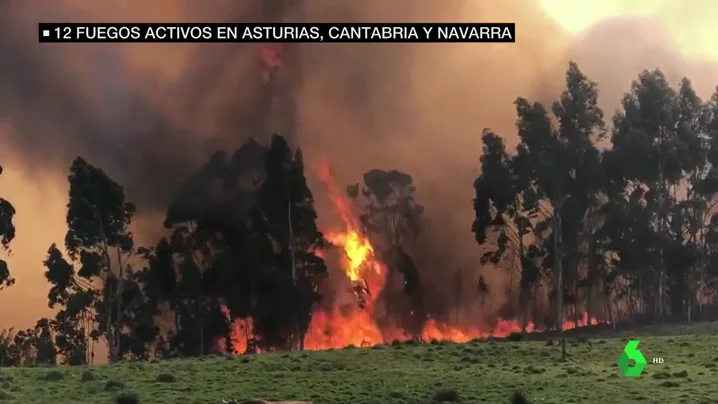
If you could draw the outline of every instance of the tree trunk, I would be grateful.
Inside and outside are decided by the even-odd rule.
[[[179,309],[179,305],[175,304],[174,306],[173,304],[174,318],[174,325],[175,333],[179,334],[180,328],[180,320]]]
[[[560,214],[560,208],[556,207],[554,210],[554,221],[553,225],[554,243],[554,267],[556,274],[556,329],[562,344],[562,360],[566,360],[565,343],[563,328],[563,268],[562,263],[563,259],[562,248],[562,238],[561,236],[562,226]]]
[[[538,324],[543,324],[539,327],[543,330],[550,326],[541,321],[542,309],[537,300],[539,295],[539,290],[540,286],[537,282],[531,289],[531,297],[533,304],[529,306],[531,307],[530,316],[535,328]]]
[[[288,222],[289,242],[289,246],[288,246],[290,254],[292,279],[294,285],[296,286],[296,266],[294,252],[294,237],[292,221],[292,215],[291,202],[287,196],[287,204]]]
[[[106,319],[105,324],[106,330],[105,335],[108,346],[108,359],[109,363],[113,363],[117,360],[114,358],[115,348],[115,337],[112,328],[112,313],[114,292],[112,290],[108,290],[108,296],[106,304]],[[105,260],[106,268],[105,267],[106,275],[103,287],[106,287],[107,283],[114,275],[112,271],[111,259],[109,252],[109,248],[106,236],[105,230],[98,211],[95,209],[94,214],[103,236],[102,241],[102,253]]]
[[[591,321],[594,316],[593,307],[593,288],[594,288],[592,284],[589,284],[587,292],[586,303],[586,322],[585,326],[589,326],[591,325]]]
[[[288,231],[289,235],[289,243],[288,247],[290,253],[292,281],[296,290],[297,283],[296,264],[294,250],[294,237],[292,221],[292,206],[289,197],[287,196]],[[301,330],[299,316],[299,311],[295,310],[294,321],[294,329],[290,343],[291,347],[291,350],[301,349],[303,337],[300,336]]]
[[[596,241],[593,233],[589,235],[588,252],[587,272],[588,284],[586,296],[586,326],[590,326],[594,314],[593,307],[593,299],[595,288],[599,278],[597,272],[595,256],[596,254]]]
[[[528,295],[527,297],[528,291],[522,289],[519,296],[520,316],[520,320],[521,332],[524,336],[527,330],[528,316],[528,310],[529,306],[528,301]]]
[[[664,128],[659,128],[659,136],[660,141],[659,148],[659,198],[658,212],[659,228],[658,234],[662,237],[664,236],[665,222],[665,202],[667,195],[666,185],[664,179],[663,150],[663,142],[665,134]],[[659,263],[657,285],[656,308],[656,314],[659,321],[662,320],[664,309],[664,288],[665,266],[665,261],[663,245],[663,240],[659,240]]]
[[[521,332],[525,336],[528,321],[529,299],[529,290],[530,286],[526,284],[523,280],[520,280],[519,290],[520,288],[519,297],[520,320]],[[524,271],[525,246],[521,227],[517,232],[517,236],[519,244],[518,249],[519,272],[523,279]],[[514,207],[518,210],[518,205],[515,200]],[[513,283],[511,280],[510,285]],[[513,259],[515,260],[515,255]]]
[[[116,362],[115,353],[115,339],[112,321],[112,315],[115,292],[110,285],[110,289],[107,294],[106,313],[106,319],[105,323],[106,331],[106,338],[108,345],[108,358],[110,364]],[[108,275],[107,276],[107,281],[113,277],[109,255],[106,250],[105,254],[106,258]]]
[[[86,310],[82,310],[81,319],[85,328],[84,336],[85,350],[85,364],[92,364],[92,340],[90,337],[88,330],[90,330],[92,326],[91,319]]]
[[[576,278],[578,277],[575,275],[573,277],[573,295],[574,293],[572,305],[574,329],[580,327],[580,319],[578,301],[578,284]],[[575,274],[578,274],[578,264],[577,263],[573,269]]]
[[[689,305],[687,309],[687,316],[686,314],[687,319],[687,323],[690,324],[691,324],[692,320],[691,316],[692,312],[691,314],[692,309],[692,305]]]
[[[573,326],[574,328],[578,328],[582,326],[581,323],[582,317],[583,316],[579,315],[579,310],[578,303],[575,301],[572,306],[573,316]]]
[[[665,275],[664,262],[664,254],[662,246],[660,249],[659,262],[658,285],[658,289],[656,306],[656,310],[657,320],[660,321],[663,319],[664,309],[664,279]],[[663,234],[663,231],[661,230],[660,234]]]
[[[120,248],[116,248],[116,252],[118,263],[118,276],[117,287],[115,297],[115,302],[116,316],[113,334],[114,340],[112,357],[114,361],[119,360],[120,338],[122,327],[121,323],[123,315],[122,298],[124,274],[124,262],[123,264]]]
[[[202,304],[202,298],[200,295],[200,298],[196,299],[197,305],[197,309],[199,324],[199,334],[200,338],[199,345],[199,355],[202,356],[204,355],[204,350],[205,346],[204,339],[204,326]]]

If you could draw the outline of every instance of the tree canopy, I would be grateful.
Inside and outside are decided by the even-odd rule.
[[[509,270],[518,272],[521,280],[521,303],[525,312],[530,301],[536,298],[537,286],[547,286],[546,278],[554,278],[546,293],[556,309],[555,323],[559,328],[567,307],[562,300],[589,313],[602,312],[609,318],[616,315],[619,303],[628,305],[630,312],[659,320],[668,316],[685,320],[715,299],[715,273],[710,269],[714,259],[714,224],[718,222],[716,207],[716,132],[715,128],[717,91],[709,101],[700,100],[687,78],[674,90],[660,70],[641,72],[622,101],[622,108],[614,115],[609,135],[610,145],[601,144],[608,130],[598,103],[598,88],[571,62],[566,75],[566,90],[552,107],[552,117],[542,105],[519,98],[516,102],[519,143],[515,152],[508,152],[501,137],[487,129],[483,136],[482,172],[475,182],[476,197],[474,201],[475,219],[473,229],[477,242],[485,248],[484,262],[509,263]]]

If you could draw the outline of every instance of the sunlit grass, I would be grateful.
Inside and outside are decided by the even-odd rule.
[[[718,345],[715,334],[651,337],[639,337],[642,351],[650,363],[641,378],[627,378],[620,376],[615,363],[628,338],[575,340],[567,342],[568,360],[561,363],[559,344],[543,341],[502,342],[498,341],[475,341],[465,344],[433,343],[429,344],[399,343],[364,349],[357,348],[320,352],[284,353],[162,361],[154,363],[124,363],[112,366],[12,368],[0,369],[0,402],[21,403],[112,403],[118,394],[137,393],[141,403],[221,403],[221,399],[238,399],[260,398],[268,400],[290,399],[312,401],[316,403],[432,403],[436,399],[459,399],[461,403],[507,403],[511,392],[521,389],[533,403],[718,403]],[[663,357],[664,365],[650,364],[652,357]]]

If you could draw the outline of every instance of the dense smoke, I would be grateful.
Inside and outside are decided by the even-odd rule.
[[[516,21],[517,44],[307,44],[289,46],[285,61],[296,102],[295,133],[287,134],[303,147],[310,166],[326,153],[339,183],[359,182],[362,173],[373,168],[399,169],[413,175],[420,203],[425,206],[428,223],[420,266],[435,302],[451,295],[458,278],[465,289],[459,295],[473,296],[480,272],[478,258],[480,253],[470,233],[472,182],[478,173],[481,129],[489,126],[513,140],[514,111],[512,101],[518,96],[550,101],[559,93],[567,60],[575,58],[588,75],[594,77],[607,98],[606,109],[610,113],[639,70],[660,66],[674,78],[687,74],[704,96],[717,82],[715,65],[700,65],[686,58],[661,22],[676,30],[672,20],[660,17],[637,25],[625,19],[610,20],[584,32],[575,41],[531,1],[412,1],[410,8],[406,3],[377,0],[357,2],[295,1],[201,1],[48,1],[0,4],[0,140],[0,161],[6,168],[0,193],[16,205],[18,234],[10,264],[19,284],[0,295],[2,303],[28,296],[24,317],[7,317],[6,323],[29,324],[45,304],[46,284],[42,277],[41,259],[50,243],[62,241],[66,192],[64,182],[69,161],[79,153],[124,184],[143,213],[142,240],[151,241],[160,227],[162,213],[178,181],[217,148],[235,148],[250,136],[260,137],[258,117],[264,114],[266,92],[257,47],[244,44],[38,45],[36,21],[64,20],[72,21]],[[503,302],[507,277],[497,270],[487,275],[498,299],[491,302],[496,310]],[[321,185],[313,183],[322,222],[329,228],[334,223],[328,203],[322,199]],[[697,1],[681,10],[703,16],[715,6]],[[477,305],[467,297],[466,316]]]

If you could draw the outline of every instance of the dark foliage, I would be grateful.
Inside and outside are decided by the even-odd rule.
[[[716,150],[717,92],[709,103],[699,99],[686,78],[677,91],[671,88],[660,71],[642,72],[622,101],[623,108],[614,115],[610,148],[601,151],[597,147],[605,132],[602,112],[597,105],[597,87],[571,62],[566,77],[566,89],[552,109],[553,116],[540,104],[521,99],[516,101],[520,142],[515,153],[507,153],[501,137],[486,129],[483,138],[482,172],[476,181],[474,234],[478,243],[486,247],[483,261],[508,266],[519,274],[521,290],[519,302],[524,319],[532,315],[531,306],[541,291],[553,302],[555,322],[560,326],[565,312],[601,313],[610,322],[617,314],[616,300],[625,302],[632,313],[642,312],[652,318],[691,318],[691,313],[699,313],[702,306],[716,299],[715,244],[716,205],[718,193]]]

